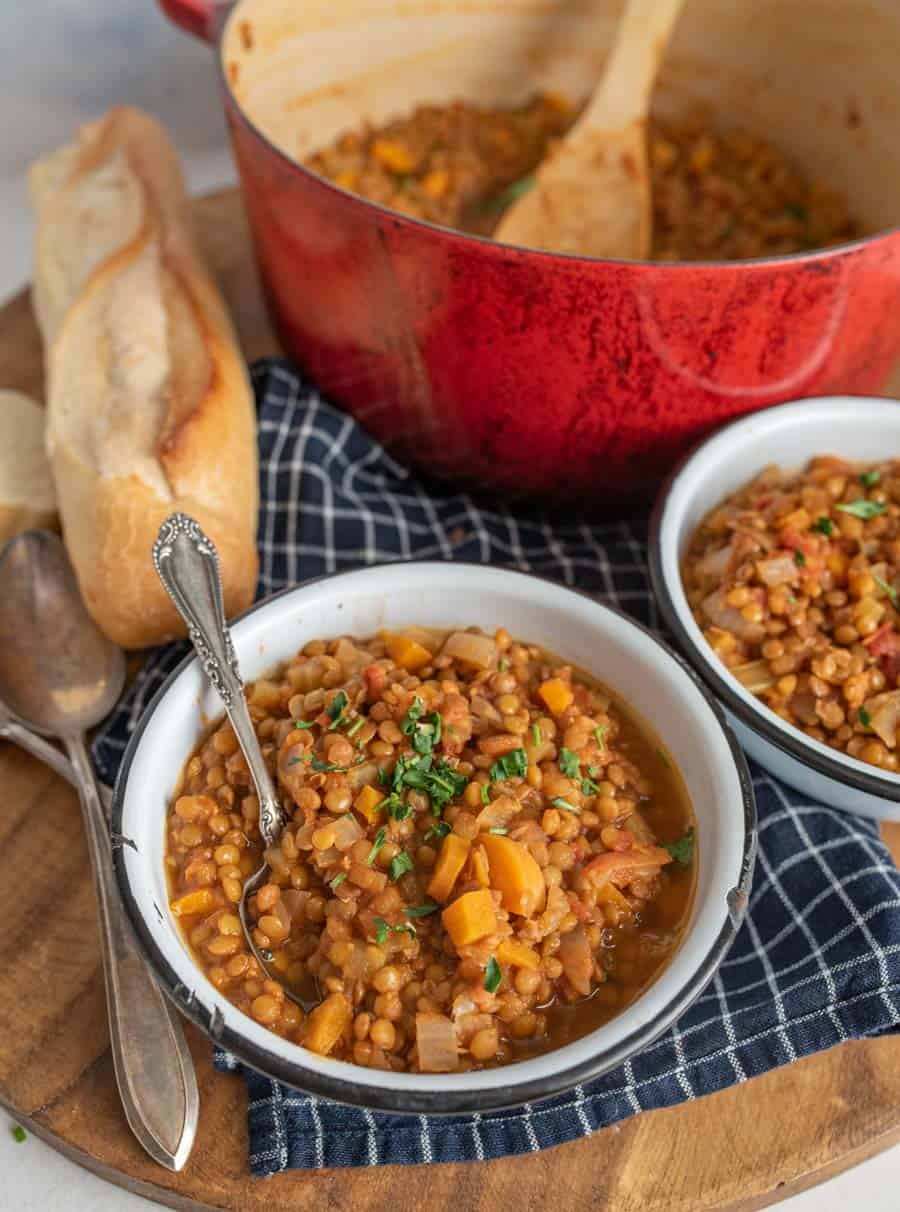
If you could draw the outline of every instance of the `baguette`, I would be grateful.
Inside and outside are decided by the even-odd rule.
[[[76,141],[31,166],[29,184],[37,221],[34,305],[45,344],[48,390],[47,446],[57,491],[63,533],[86,606],[106,635],[125,648],[141,648],[184,635],[184,625],[156,576],[149,553],[162,521],[176,509],[193,516],[218,547],[227,614],[234,615],[252,602],[257,574],[258,461],[253,400],[249,379],[225,305],[197,253],[191,229],[187,197],[177,156],[162,126],[143,113],[123,106],[81,130]]]
[[[57,522],[55,492],[44,443],[44,409],[28,396],[18,391],[2,390],[0,394],[0,546],[25,529],[53,527]]]

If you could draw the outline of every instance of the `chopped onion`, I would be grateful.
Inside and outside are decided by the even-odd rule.
[[[522,811],[522,804],[511,796],[501,795],[483,808],[476,817],[476,821],[479,831],[486,831],[492,828],[503,827],[507,826],[512,819]]]
[[[589,941],[583,927],[579,925],[561,936],[557,957],[562,965],[564,974],[575,991],[585,997],[591,993],[591,977],[593,966],[593,958]]]
[[[799,575],[799,569],[794,555],[790,552],[780,552],[756,562],[756,570],[759,577],[766,585],[772,587],[796,581]]]
[[[419,1069],[423,1072],[447,1072],[455,1070],[458,1066],[458,1054],[456,1033],[453,1022],[444,1015],[435,1013],[417,1013],[416,1018],[416,1039]]]
[[[330,826],[333,832],[333,846],[340,852],[350,849],[353,844],[363,836],[363,830],[357,819],[350,813],[335,819]]]
[[[771,672],[768,662],[764,658],[734,667],[732,672],[745,687],[752,693],[758,693],[773,686],[776,680]]]
[[[866,702],[865,708],[869,715],[872,729],[880,738],[888,748],[895,749],[897,741],[897,730],[900,723],[900,690],[893,690],[875,696]]]
[[[447,639],[443,647],[443,654],[465,662],[482,669],[493,668],[497,660],[497,645],[490,636],[465,632],[454,632]]]

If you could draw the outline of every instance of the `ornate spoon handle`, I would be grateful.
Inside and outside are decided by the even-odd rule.
[[[162,583],[188,627],[188,633],[206,675],[221,699],[247,762],[260,803],[259,828],[267,845],[274,845],[281,833],[284,821],[247,707],[237,661],[225,616],[218,558],[215,546],[193,519],[182,513],[174,513],[162,524],[152,552],[154,565]]]

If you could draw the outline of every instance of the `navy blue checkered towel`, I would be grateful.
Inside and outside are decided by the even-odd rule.
[[[305,1096],[244,1068],[249,1094],[250,1165],[257,1176],[295,1167],[368,1166],[482,1159],[538,1150],[585,1135],[635,1113],[696,1098],[854,1037],[871,1036],[895,1027],[900,1017],[900,876],[872,823],[808,801],[756,768],[753,772],[760,819],[759,857],[747,921],[711,985],[674,1028],[617,1071],[560,1097],[512,1111],[449,1118],[401,1117],[352,1109]],[[555,523],[480,506],[462,494],[431,495],[350,418],[330,406],[287,365],[268,360],[255,368],[261,450],[260,596],[313,576],[386,560],[422,558],[478,560],[541,573],[595,593],[657,630],[661,628],[648,585],[644,545],[645,523]],[[177,644],[153,655],[94,746],[101,776],[111,782],[131,730],[156,688],[187,651]],[[221,1068],[241,1069],[233,1057],[219,1056]]]

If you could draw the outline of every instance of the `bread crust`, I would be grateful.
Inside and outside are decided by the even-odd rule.
[[[37,214],[35,305],[45,341],[48,388],[48,450],[56,484],[64,536],[89,612],[109,637],[126,648],[147,647],[184,634],[185,628],[155,574],[149,553],[161,522],[176,509],[193,516],[218,546],[227,614],[237,613],[252,602],[257,578],[258,467],[255,408],[248,376],[224,302],[196,252],[183,180],[175,152],[160,124],[137,110],[122,107],[81,131],[76,141],[32,167],[29,184]]]

